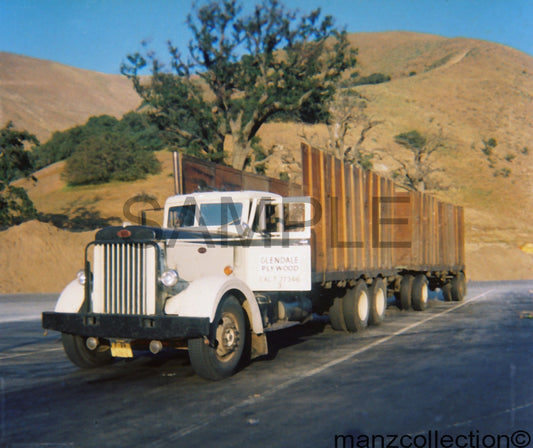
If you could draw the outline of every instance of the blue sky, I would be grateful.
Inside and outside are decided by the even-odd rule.
[[[184,21],[191,8],[192,0],[0,0],[0,50],[55,61],[77,67],[108,73],[119,73],[119,67],[126,55],[139,50],[141,41],[147,41],[161,59],[167,59],[166,41],[170,40],[184,50],[190,37]],[[335,17],[337,26],[344,27],[350,32],[367,32],[400,30],[435,34],[447,37],[467,37],[487,40],[510,46],[533,56],[533,0],[284,0],[285,7],[306,12],[321,6],[323,14],[330,14]],[[245,5],[257,2],[244,1]]]

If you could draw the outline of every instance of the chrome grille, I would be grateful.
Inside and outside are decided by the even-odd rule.
[[[94,258],[92,304],[93,312],[109,314],[124,314],[147,315],[155,314],[156,292],[156,249],[153,245],[138,243],[108,243],[94,245]]]

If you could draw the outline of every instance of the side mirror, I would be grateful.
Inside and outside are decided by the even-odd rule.
[[[242,223],[242,232],[240,236],[243,238],[248,239],[252,236],[253,232],[249,225],[246,223]]]

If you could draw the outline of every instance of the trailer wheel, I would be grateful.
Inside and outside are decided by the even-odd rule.
[[[414,278],[412,275],[408,274],[403,276],[400,285],[400,290],[398,296],[400,308],[404,310],[410,310],[412,306],[412,293]]]
[[[367,327],[370,313],[370,304],[368,288],[363,280],[359,280],[354,288],[348,290],[343,302],[343,308],[344,318],[347,330],[351,332],[355,332],[360,331]]]
[[[465,273],[461,272],[452,278],[451,285],[451,296],[454,301],[462,301],[466,294],[466,279],[464,274]]]
[[[441,290],[443,294],[444,300],[448,302],[453,300],[452,293],[452,286],[450,282],[449,282],[442,285]]]
[[[412,305],[414,310],[421,311],[425,310],[427,308],[428,294],[428,281],[425,275],[420,274],[416,276],[413,282],[412,291]]]
[[[232,295],[222,299],[216,314],[214,322],[215,328],[216,347],[207,344],[204,338],[189,339],[188,344],[190,362],[195,372],[203,378],[211,380],[219,380],[230,376],[237,371],[243,355],[247,333],[244,313],[239,301]]]
[[[99,351],[98,348],[94,350],[90,350],[86,345],[86,338],[81,336],[62,333],[62,343],[66,354],[70,361],[81,368],[87,369],[99,367],[112,363],[113,359],[110,350]]]
[[[370,306],[371,306],[369,319],[369,323],[373,325],[378,325],[382,323],[384,319],[387,306],[387,292],[386,288],[385,283],[382,278],[376,278],[373,282],[370,291]]]
[[[343,308],[343,298],[337,297],[333,299],[333,303],[329,309],[329,315],[330,323],[333,329],[337,331],[348,331],[345,322]]]

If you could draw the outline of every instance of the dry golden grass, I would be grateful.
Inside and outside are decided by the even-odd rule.
[[[0,125],[4,125],[7,121],[12,120],[17,128],[27,130],[34,134],[43,142],[47,140],[53,132],[67,129],[76,125],[84,124],[90,116],[106,114],[118,117],[140,105],[140,99],[127,79],[120,75],[109,75],[75,68],[53,62],[0,52]]]
[[[533,242],[533,58],[514,49],[487,42],[469,39],[451,39],[415,33],[393,32],[353,34],[350,38],[359,49],[359,69],[362,75],[381,73],[391,75],[392,81],[385,84],[362,86],[357,89],[369,99],[368,114],[383,123],[371,130],[364,144],[365,149],[380,153],[374,164],[384,174],[395,168],[390,153],[401,150],[393,142],[396,134],[416,129],[422,132],[434,132],[441,128],[450,148],[437,156],[436,163],[446,171],[441,176],[448,189],[432,192],[442,199],[466,208],[467,266],[471,279],[533,278],[533,255],[520,251],[519,246]],[[120,115],[138,105],[138,99],[124,79],[0,53],[0,96],[2,100],[3,120],[12,119],[23,127],[41,136],[56,130],[85,122],[89,116],[104,113]],[[80,204],[105,216],[126,220],[122,209],[126,200],[141,193],[154,196],[160,205],[173,191],[171,155],[162,151],[157,157],[164,163],[162,173],[140,181],[71,188],[59,179],[63,163],[53,165],[36,173],[39,181],[35,186],[23,180],[38,209],[44,213],[64,213]],[[264,147],[288,150],[297,161],[301,135],[314,136],[316,142],[324,141],[327,133],[324,127],[287,123],[272,123],[262,128],[260,134]],[[39,240],[31,240],[31,244],[6,245],[4,241],[22,237],[25,229],[36,232],[37,227],[27,226],[0,232],[0,258],[14,259],[19,251],[44,253],[33,245]],[[480,151],[482,139],[496,138],[498,145],[495,150],[501,160],[497,167],[511,169],[510,177],[495,176]],[[73,253],[82,253],[82,245],[68,233],[45,228],[42,223],[38,227],[46,238],[52,238]],[[28,282],[10,279],[8,284],[0,273],[1,291],[30,291]],[[277,175],[281,170],[294,172],[296,164],[284,167],[281,157],[275,156],[268,170],[268,175]],[[46,278],[55,277],[45,268],[50,263],[40,263],[39,274]],[[58,276],[54,288],[58,291],[67,280]],[[356,140],[359,128],[356,122],[350,138]],[[510,163],[502,159],[508,153],[516,156]],[[40,79],[44,80],[46,94],[41,92]],[[54,255],[56,264],[62,257]],[[5,76],[11,70],[17,75]],[[521,153],[527,147],[530,154]]]

